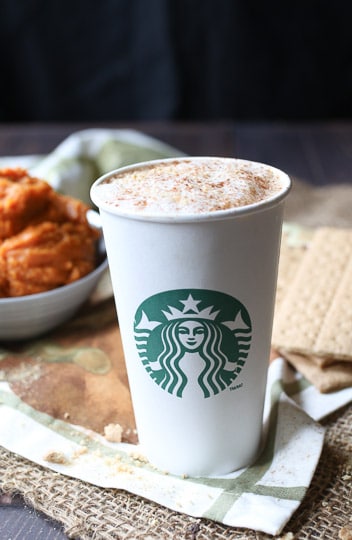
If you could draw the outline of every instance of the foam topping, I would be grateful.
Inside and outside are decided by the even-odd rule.
[[[164,216],[172,214],[180,215],[199,214],[225,210],[249,205],[269,198],[283,189],[277,172],[273,169],[262,164],[227,158],[193,158],[187,159],[166,161],[124,171],[108,178],[97,187],[97,194],[102,202],[120,209],[122,212]]]

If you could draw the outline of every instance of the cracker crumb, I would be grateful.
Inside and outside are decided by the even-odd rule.
[[[79,457],[79,456],[87,453],[88,452],[88,448],[85,446],[80,446],[79,448],[74,451],[73,456],[74,458]]]
[[[119,466],[121,463],[121,456],[117,455],[113,457],[106,457],[104,461],[107,466]]]
[[[123,429],[120,424],[113,424],[111,423],[104,427],[104,436],[107,441],[111,442],[120,443],[122,439],[122,435]]]
[[[134,471],[132,467],[126,464],[120,464],[117,469],[117,471],[121,473],[134,474]]]
[[[342,527],[339,532],[338,537],[341,540],[352,540],[352,527],[349,525],[345,525],[347,526]]]
[[[132,452],[130,455],[132,459],[141,463],[148,463],[148,459],[142,454],[137,452]]]
[[[69,462],[68,458],[67,458],[63,452],[57,451],[48,451],[43,457],[44,460],[51,463],[67,465]]]

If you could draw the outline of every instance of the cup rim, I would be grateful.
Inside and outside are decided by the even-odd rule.
[[[149,222],[179,223],[200,222],[222,220],[264,211],[282,202],[290,192],[292,185],[292,181],[288,174],[278,168],[268,164],[252,160],[244,159],[233,157],[211,156],[187,156],[175,157],[143,161],[118,168],[107,172],[95,180],[90,189],[90,195],[91,199],[98,209],[120,217],[135,220]],[[101,200],[97,193],[97,187],[107,179],[115,175],[126,172],[161,163],[176,162],[190,160],[234,160],[246,164],[253,164],[265,167],[279,176],[282,181],[282,186],[280,190],[270,197],[250,204],[223,210],[198,213],[164,215],[156,213],[145,214],[131,210],[121,210],[121,208],[114,206]]]

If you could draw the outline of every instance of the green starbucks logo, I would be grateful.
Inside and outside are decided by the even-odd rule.
[[[190,384],[190,370],[196,373],[196,383],[206,398],[217,394],[231,385],[243,368],[250,348],[252,327],[249,315],[245,307],[236,299],[224,293],[209,290],[195,289],[182,289],[163,292],[150,297],[143,302],[136,311],[134,326],[134,333],[137,349],[142,363],[152,379],[164,390],[178,397],[182,397],[186,387]]]

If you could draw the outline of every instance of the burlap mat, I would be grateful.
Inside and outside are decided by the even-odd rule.
[[[0,489],[6,493],[22,495],[27,503],[63,524],[64,529],[69,538],[90,539],[149,539],[168,538],[197,540],[208,539],[265,539],[269,536],[254,531],[231,528],[203,519],[197,519],[168,510],[156,504],[120,490],[102,489],[74,479],[63,476],[29,462],[0,448]],[[308,492],[301,506],[287,525],[281,537],[302,539],[317,538],[346,540],[351,537],[343,535],[349,530],[352,536],[352,406],[348,406],[323,422],[327,429],[326,440],[319,464]],[[286,212],[286,220],[298,222],[305,225],[352,225],[350,206],[352,186],[339,186],[332,188],[313,189],[297,182]]]
[[[162,539],[166,538],[195,540],[212,539],[226,540],[243,539],[257,540],[268,538],[268,536],[254,531],[231,528],[203,519],[196,519],[165,509],[154,503],[118,490],[98,488],[77,480],[66,477],[35,465],[4,450],[0,450],[0,466],[3,473],[1,480],[1,488],[7,493],[20,493],[30,505],[62,523],[65,531],[70,538],[91,539]],[[286,527],[282,537],[291,538],[290,532],[298,539],[322,538],[336,540],[342,528],[352,527],[351,517],[352,513],[352,405],[335,414],[324,423],[327,427],[326,441],[318,468],[303,503]]]

